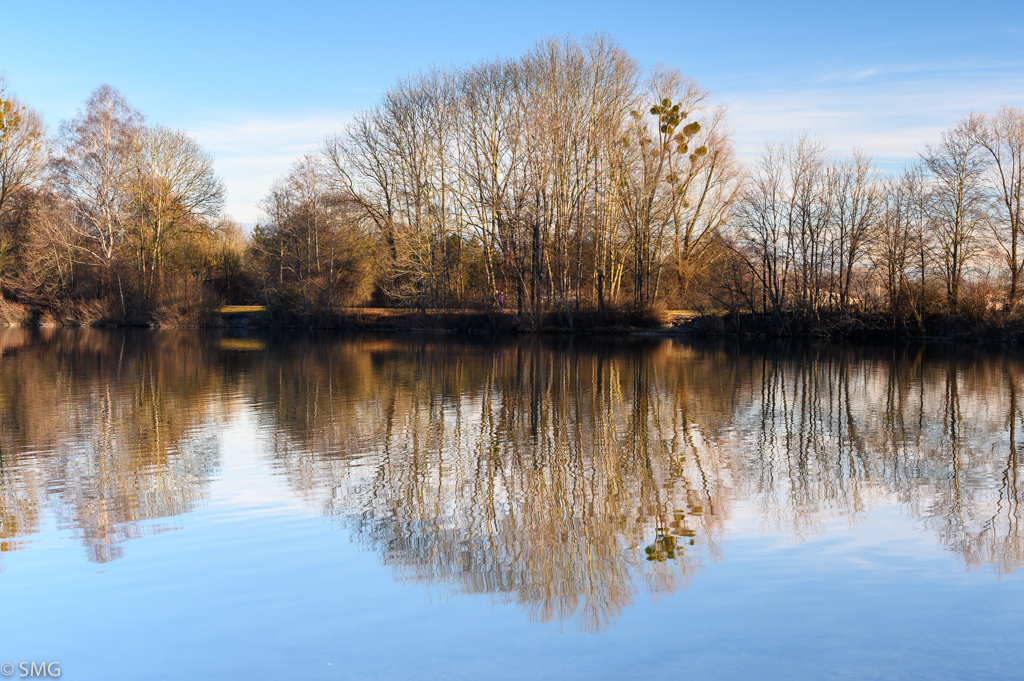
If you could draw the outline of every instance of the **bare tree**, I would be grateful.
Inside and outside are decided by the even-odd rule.
[[[894,320],[899,317],[908,306],[912,309],[919,325],[921,324],[921,317],[909,288],[910,272],[913,265],[915,236],[915,223],[916,175],[906,171],[899,179],[887,179],[880,191],[882,204],[875,237],[870,255],[874,266],[881,272],[885,284],[889,310]]]
[[[634,303],[641,308],[656,297],[660,280],[663,248],[673,229],[680,231],[679,238],[684,238],[685,227],[682,211],[689,207],[690,189],[697,174],[699,161],[709,152],[706,145],[698,146],[691,151],[690,146],[702,128],[698,120],[684,124],[685,119],[708,97],[708,93],[675,71],[658,69],[652,76],[648,92],[656,101],[650,109],[651,119],[638,109],[631,113],[632,123],[627,130],[630,153],[629,164],[623,167],[620,198],[632,232],[634,283]],[[677,265],[681,265],[683,245],[677,243]]]
[[[837,182],[837,193],[834,213],[834,226],[839,296],[839,303],[845,310],[850,302],[854,269],[865,255],[871,241],[882,206],[882,199],[872,161],[859,150],[855,150],[851,157],[839,163],[836,168]]]
[[[45,167],[47,151],[46,130],[41,117],[38,113],[22,104],[14,95],[8,92],[5,80],[0,75],[0,221],[11,209],[12,199],[16,193],[30,187],[40,178]]]
[[[398,160],[389,140],[379,133],[385,124],[383,113],[377,109],[360,113],[343,133],[330,136],[324,142],[322,152],[331,167],[333,178],[341,191],[355,202],[363,217],[375,226],[386,245],[391,261],[397,258],[395,228],[398,197],[397,191]]]
[[[835,275],[836,247],[835,236],[832,231],[835,215],[839,174],[826,160],[824,143],[811,137],[806,133],[801,133],[785,147],[786,185],[789,196],[786,201],[784,230],[793,262],[784,269],[792,272],[794,290],[791,306],[801,311],[816,314],[822,307],[830,307],[835,303],[837,282]]]
[[[21,253],[28,238],[26,217],[31,212],[34,199],[32,191],[39,183],[46,163],[47,143],[45,127],[39,114],[25,106],[12,94],[7,91],[4,78],[0,74],[0,284],[4,283],[9,273],[17,272]],[[0,299],[5,295],[0,286]]]
[[[214,172],[212,157],[192,138],[184,133],[155,126],[137,130],[131,155],[132,171],[127,177],[131,214],[131,234],[135,255],[135,261],[145,299],[152,300],[160,284],[164,257],[168,242],[183,230],[209,231],[213,220],[223,208],[225,190],[222,182]]]
[[[763,297],[761,309],[766,312],[770,307],[776,315],[781,315],[784,309],[791,257],[786,218],[789,191],[786,183],[785,162],[785,150],[780,144],[767,143],[750,173],[738,210],[736,223],[737,239],[743,246],[741,253],[747,256],[749,268],[758,281]]]
[[[683,166],[685,172],[673,172],[668,179],[671,188],[670,201],[674,231],[673,241],[677,284],[684,299],[692,277],[712,260],[705,256],[716,249],[709,250],[714,238],[732,217],[732,212],[741,187],[741,168],[735,158],[725,120],[725,110],[719,107],[710,112],[697,140],[687,146],[694,147]]]
[[[116,277],[124,314],[124,297],[120,274],[114,268],[118,250],[124,240],[130,213],[132,177],[134,170],[133,156],[144,121],[142,114],[132,108],[118,91],[107,85],[102,85],[91,94],[84,107],[72,120],[62,122],[56,143],[55,172],[58,188],[73,208],[68,227],[69,245],[77,254],[76,261],[98,266]]]
[[[522,179],[524,156],[523,112],[516,93],[524,73],[515,61],[497,60],[482,64],[465,73],[460,82],[460,97],[454,138],[457,178],[452,184],[458,204],[461,225],[466,227],[479,242],[482,250],[487,287],[485,293],[499,289],[499,277],[511,279],[516,289],[517,306],[522,314],[527,283],[529,255],[524,231],[526,220],[523,213],[526,205],[525,185]],[[469,236],[460,234],[460,243]]]
[[[1024,134],[1024,110],[1016,107],[1004,106],[996,115],[972,114],[959,124],[958,128],[988,155],[990,182],[996,198],[997,217],[993,222],[993,234],[1005,257],[1009,272],[1009,285],[1006,311],[1013,311],[1019,302],[1021,273],[1024,269],[1024,250],[1021,243],[1024,227]]]
[[[327,320],[357,289],[367,270],[365,240],[359,225],[360,219],[353,215],[351,200],[337,192],[322,155],[310,154],[294,163],[289,173],[277,181],[260,206],[267,220],[256,228],[252,240],[256,255],[257,276],[261,278],[264,297],[305,323]]]
[[[435,71],[401,81],[386,93],[377,107],[360,115],[347,130],[326,140],[323,149],[334,182],[351,198],[363,220],[374,225],[389,253],[381,285],[395,298],[431,307],[462,294],[467,252],[477,258],[488,290],[509,282],[515,287],[518,309],[534,318],[554,309],[571,326],[574,311],[596,296],[599,308],[615,296],[624,277],[632,275],[635,302],[643,307],[658,295],[663,271],[673,258],[678,279],[695,266],[711,236],[726,222],[738,179],[722,110],[704,111],[707,93],[677,72],[659,67],[645,83],[636,64],[610,37],[595,36],[580,42],[570,38],[543,40],[519,60],[495,60],[465,70]],[[686,116],[706,118],[707,129],[691,119]]]
[[[833,209],[834,194],[833,175],[826,171],[823,143],[803,134],[786,144],[768,143],[751,172],[738,207],[735,228],[744,255],[763,292],[762,309],[771,312],[785,323],[786,315],[796,307],[816,310],[826,289],[830,251],[827,232]]]
[[[961,128],[942,133],[942,142],[936,146],[927,146],[923,160],[931,176],[930,208],[938,249],[938,262],[946,287],[947,304],[954,310],[958,309],[960,289],[968,267],[981,250],[983,231],[986,219],[986,200],[983,184],[986,162],[976,141]]]

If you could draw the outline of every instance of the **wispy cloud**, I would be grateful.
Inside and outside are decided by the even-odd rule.
[[[869,77],[879,73],[881,71],[876,68],[868,68],[853,74],[851,77],[852,80],[862,80]]]
[[[765,141],[786,139],[797,131],[804,130],[823,139],[837,153],[845,153],[857,146],[887,166],[915,160],[925,147],[938,141],[941,131],[950,127],[970,111],[992,111],[1005,104],[1024,106],[1024,76],[1019,64],[959,64],[880,66],[856,72],[844,78],[817,79],[781,86],[774,83],[765,87],[738,87],[718,95],[729,105],[730,118],[741,157],[749,161],[760,151]]]
[[[217,171],[224,178],[228,193],[226,212],[240,222],[253,223],[258,217],[257,205],[275,179],[287,171],[290,165],[302,155],[315,150],[326,135],[340,131],[352,117],[351,111],[314,110],[283,116],[273,116],[234,111],[204,112],[181,124],[215,157]]]

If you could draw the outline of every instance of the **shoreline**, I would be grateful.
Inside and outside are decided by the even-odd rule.
[[[1016,345],[1024,340],[1024,322],[1020,315],[978,318],[934,315],[919,321],[895,318],[889,315],[861,313],[857,314],[779,317],[770,315],[700,313],[689,311],[634,312],[624,311],[587,311],[569,314],[547,313],[539,320],[507,311],[465,309],[424,313],[406,308],[349,308],[334,315],[305,320],[278,318],[261,306],[228,306],[209,311],[202,322],[193,324],[131,323],[100,321],[89,323],[62,323],[46,317],[4,324],[0,326],[35,328],[193,328],[243,330],[328,330],[384,333],[443,333],[485,335],[599,335],[618,336],[635,335],[707,338],[827,340],[836,341],[909,342],[974,342]]]

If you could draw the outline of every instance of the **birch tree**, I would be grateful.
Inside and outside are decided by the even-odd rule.
[[[54,165],[57,187],[72,208],[67,230],[69,246],[76,252],[76,262],[100,267],[109,277],[116,278],[123,311],[125,304],[121,277],[115,266],[119,248],[124,241],[131,211],[131,188],[134,169],[133,157],[144,122],[142,114],[135,110],[116,89],[104,84],[94,91],[74,118],[61,124],[56,142]]]

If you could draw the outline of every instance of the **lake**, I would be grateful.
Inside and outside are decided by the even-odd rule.
[[[1024,668],[1024,561],[1022,489],[1024,354],[1013,346],[947,344],[875,346],[773,341],[701,341],[654,337],[496,338],[429,335],[3,328],[0,342],[0,664],[47,663],[65,679],[621,679],[659,677],[742,679],[1017,679]]]

